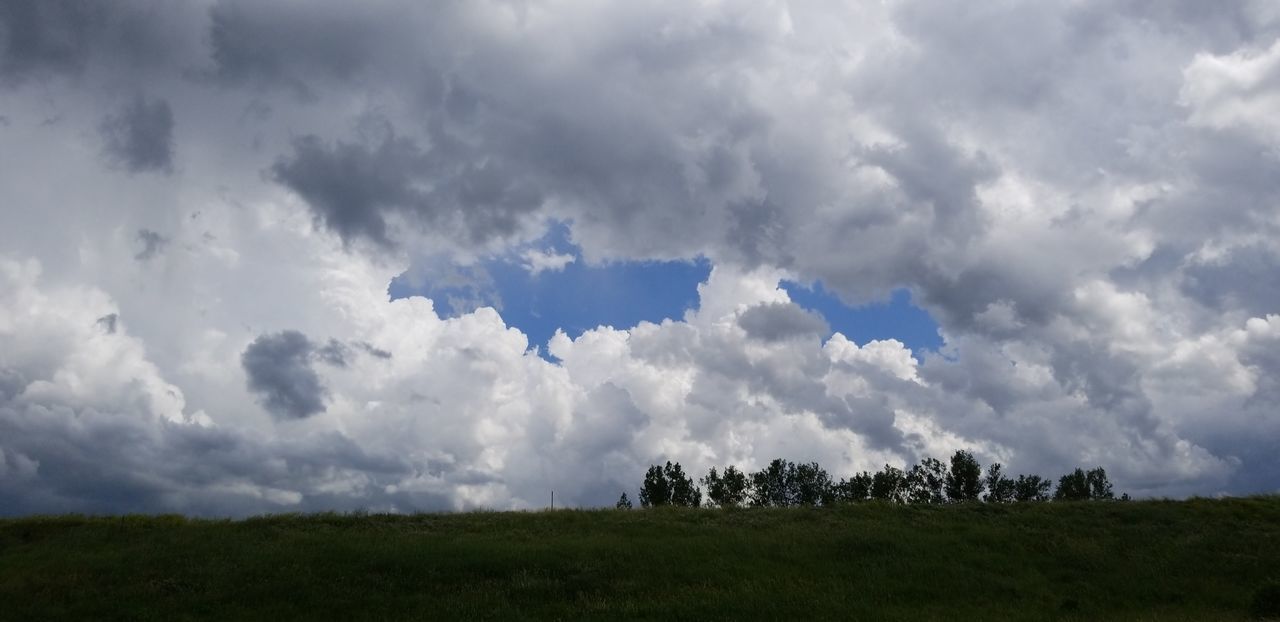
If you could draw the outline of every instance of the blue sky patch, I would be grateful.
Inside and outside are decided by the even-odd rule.
[[[641,321],[659,322],[666,318],[681,319],[685,310],[698,305],[697,286],[708,279],[712,267],[708,260],[678,261],[618,262],[587,266],[568,238],[566,226],[557,224],[533,249],[571,255],[574,261],[557,270],[548,269],[532,274],[523,255],[494,259],[477,266],[452,272],[432,283],[414,283],[408,272],[393,279],[388,290],[392,300],[420,294],[432,298],[442,316],[453,316],[470,311],[479,306],[495,306],[507,324],[518,328],[528,336],[530,344],[546,356],[546,344],[558,328],[575,338],[585,331],[603,325],[629,329]]]
[[[709,260],[616,262],[588,267],[570,238],[568,225],[556,222],[542,239],[525,250],[573,257],[571,261],[558,268],[534,271],[523,252],[496,258],[474,266],[460,268],[449,262],[422,260],[429,269],[417,271],[432,278],[413,278],[414,269],[393,279],[388,290],[392,300],[417,295],[430,297],[442,315],[450,318],[482,306],[497,307],[506,323],[521,330],[545,358],[547,342],[559,328],[575,339],[585,331],[604,325],[627,329],[641,322],[682,318],[685,311],[698,305],[697,286],[708,279],[712,267]],[[798,305],[824,316],[831,328],[861,345],[876,339],[898,339],[918,355],[922,350],[936,350],[943,344],[936,323],[926,311],[912,304],[909,290],[897,289],[888,302],[849,307],[819,282],[810,287],[784,280],[780,285]]]
[[[910,292],[902,288],[895,290],[888,302],[851,307],[846,305],[833,293],[825,289],[819,281],[811,288],[789,281],[783,281],[781,286],[798,305],[824,316],[833,330],[862,345],[872,340],[897,339],[919,356],[922,350],[936,350],[942,346],[942,339],[938,332],[938,325],[926,311],[912,304]]]

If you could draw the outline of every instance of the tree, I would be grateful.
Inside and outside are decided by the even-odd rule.
[[[671,486],[662,467],[651,465],[646,473],[639,496],[641,506],[646,508],[671,504]]]
[[[690,477],[686,476],[679,463],[668,462],[664,468],[665,476],[671,487],[671,505],[686,507],[699,507],[701,503],[701,491]]]
[[[1049,494],[1052,483],[1037,475],[1020,475],[1014,484],[1014,499],[1019,502],[1046,501],[1050,498]]]
[[[701,502],[701,490],[695,486],[693,480],[687,477],[679,463],[668,462],[662,467],[651,465],[646,474],[640,493],[641,507],[653,507],[667,505],[698,507]]]
[[[870,499],[873,480],[873,476],[868,472],[864,471],[840,482],[833,487],[834,501],[843,503],[862,502]]]
[[[632,503],[628,497],[625,491],[615,505],[615,508],[621,510],[629,510],[633,508]]]
[[[1008,503],[1014,501],[1016,497],[1016,482],[1002,474],[1002,465],[994,462],[988,469],[985,481],[987,492],[984,500],[991,503]]]
[[[944,489],[947,473],[947,467],[940,461],[933,458],[926,458],[912,468],[905,474],[906,498],[909,503],[941,503],[945,502]]]
[[[718,474],[714,466],[710,469],[707,475],[701,480],[707,490],[707,495],[711,502],[720,507],[736,507],[741,505],[746,501],[748,484],[746,475],[733,466],[725,467],[723,474]]]
[[[788,463],[780,458],[772,461],[767,467],[750,475],[751,485],[750,499],[753,506],[766,507],[784,507],[789,505],[787,477],[788,471]]]
[[[1085,473],[1089,491],[1089,498],[1095,500],[1114,500],[1113,488],[1107,477],[1105,470],[1101,467],[1097,467]]]
[[[950,470],[946,478],[946,493],[950,501],[955,502],[974,501],[978,500],[983,488],[981,467],[971,452],[959,450],[951,457]]]
[[[901,503],[906,501],[905,494],[905,476],[902,470],[886,464],[884,469],[873,475],[869,494],[871,499]]]
[[[1054,501],[1071,501],[1088,500],[1090,496],[1090,488],[1087,474],[1081,468],[1077,468],[1072,472],[1062,476],[1059,480],[1054,496]]]
[[[786,481],[787,495],[790,504],[811,506],[820,505],[831,505],[834,500],[832,492],[832,482],[828,473],[815,462],[804,464],[788,464]]]

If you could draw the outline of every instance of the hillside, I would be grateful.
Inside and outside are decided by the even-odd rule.
[[[0,520],[0,619],[461,619],[581,618],[708,619],[1100,619],[1243,620],[1261,586],[1280,581],[1280,496],[1217,500],[909,506],[873,504],[801,509],[574,511],[507,513],[273,516],[239,521],[192,520],[179,517],[42,517]]]

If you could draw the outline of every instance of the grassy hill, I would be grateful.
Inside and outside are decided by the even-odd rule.
[[[192,520],[179,517],[42,517],[0,520],[0,619],[477,619],[533,618],[979,620],[1248,620],[1252,599],[1280,579],[1280,496],[1214,500],[939,506],[854,505],[836,508],[435,514],[425,515],[285,515],[237,521]]]

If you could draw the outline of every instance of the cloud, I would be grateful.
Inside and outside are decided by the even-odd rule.
[[[803,337],[824,337],[829,330],[827,323],[819,314],[803,309],[792,303],[767,303],[751,307],[739,316],[738,324],[752,337],[768,341],[775,341]]]
[[[345,363],[341,355],[331,348],[332,343],[319,350],[302,333],[295,331],[283,331],[275,334],[262,335],[249,344],[242,355],[241,364],[247,376],[249,389],[260,396],[263,407],[277,417],[302,419],[324,411],[327,392],[311,363],[313,354],[317,354],[322,360],[341,366]]]
[[[174,119],[169,103],[162,99],[152,100],[139,96],[115,113],[105,117],[100,126],[105,152],[111,160],[133,173],[153,171],[167,173],[172,172]]]
[[[140,261],[147,261],[154,257],[163,250],[169,242],[168,238],[156,232],[144,228],[137,231],[137,239],[142,247],[134,257],[136,259]]]
[[[89,53],[89,34],[104,12],[102,7],[71,2],[12,2],[0,7],[0,28],[4,33],[3,57],[0,61],[0,75],[9,81],[19,80],[41,71],[72,73],[81,69]]]
[[[977,6],[966,2],[652,3],[529,2],[269,4],[225,0],[202,3],[5,3],[0,6],[0,86],[6,95],[0,159],[0,347],[0,502],[14,511],[185,511],[240,513],[286,509],[538,507],[552,486],[568,503],[610,503],[652,460],[678,459],[692,472],[732,463],[749,469],[777,456],[821,462],[837,475],[969,446],[1016,471],[1051,475],[1078,465],[1104,464],[1126,491],[1162,495],[1273,491],[1279,487],[1269,325],[1276,313],[1277,138],[1272,117],[1280,18],[1270,2],[1050,2]],[[489,262],[519,256],[533,272],[565,265],[566,255],[543,249],[548,228],[563,227],[582,263],[696,259],[715,266],[694,307],[679,319],[558,334],[545,361],[505,319]],[[851,307],[905,291],[937,321],[945,344],[917,360],[896,340],[856,344],[793,304],[778,282],[818,282]],[[388,281],[403,273],[424,296],[389,301]]]
[[[544,271],[556,272],[565,269],[563,268],[577,259],[574,255],[557,253],[553,250],[540,250],[530,249],[522,253],[523,265],[533,277]]]

